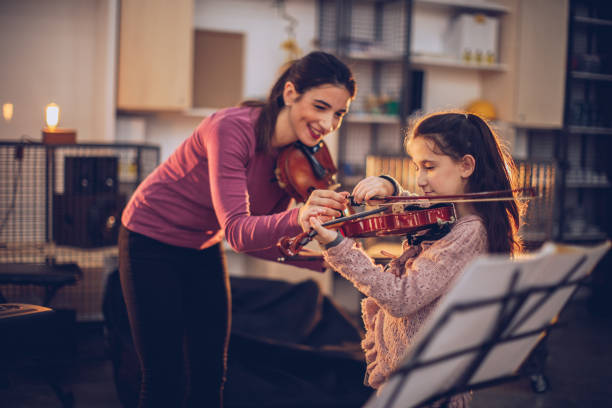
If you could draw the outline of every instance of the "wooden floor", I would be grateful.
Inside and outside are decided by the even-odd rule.
[[[529,379],[524,379],[500,386],[477,391],[471,408],[515,408],[612,407],[612,319],[596,316],[589,307],[588,298],[574,299],[563,311],[560,320],[561,326],[551,333],[548,345],[549,353],[546,373],[550,383],[549,391],[539,394],[532,391]],[[117,408],[121,407],[116,395],[113,380],[112,365],[105,355],[105,348],[102,324],[80,324],[77,330],[77,356],[75,365],[56,380],[64,390],[72,393],[75,407],[100,408]],[[0,406],[8,408],[24,408],[61,407],[62,405],[50,386],[31,367],[11,372],[7,381],[0,385]]]

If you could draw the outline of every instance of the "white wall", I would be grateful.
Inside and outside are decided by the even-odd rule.
[[[245,59],[244,98],[265,97],[277,74],[279,68],[285,61],[286,54],[279,45],[288,38],[285,28],[289,25],[287,20],[283,19],[273,0],[262,0],[258,1],[248,0],[196,0],[194,23],[196,29],[203,29],[244,33],[246,40]],[[297,43],[305,54],[312,50],[317,28],[316,13],[316,1],[296,0],[287,0],[285,9],[288,14],[295,18],[298,22],[294,29]]]
[[[430,67],[425,72],[423,88],[423,109],[427,112],[432,112],[440,110],[465,108],[467,104],[481,97],[481,90],[480,75],[477,71],[438,67]]]
[[[0,139],[17,139],[24,135],[30,139],[39,140],[43,121],[43,107],[51,101],[58,103],[63,111],[60,126],[77,129],[79,141],[115,141],[115,79],[118,0],[22,0],[18,1],[0,1],[0,103],[14,103],[15,113],[10,123],[0,119]],[[266,95],[287,55],[279,46],[287,39],[288,20],[283,19],[274,0],[195,0],[194,28],[244,33],[246,40],[243,94],[245,98],[262,97]],[[461,106],[480,95],[480,79],[476,72],[439,68],[427,69],[424,87],[424,110],[429,111]],[[166,158],[191,132],[202,117],[153,116],[135,119],[145,123],[146,142],[161,144],[162,158]],[[412,48],[419,52],[439,52],[442,48],[440,36],[445,27],[443,13],[415,7]],[[286,0],[286,12],[299,21],[295,27],[296,41],[305,54],[313,49],[313,41],[317,36],[317,9],[315,0]],[[119,140],[134,140],[124,131],[131,126],[120,126]],[[131,117],[120,117],[121,122],[130,121]]]
[[[423,86],[423,111],[430,112],[441,110],[462,108],[475,99],[480,98],[481,90],[480,75],[477,71],[442,67],[430,67],[425,70],[425,80]],[[411,45],[411,50],[413,54],[421,56],[444,56],[448,54],[446,39],[451,18],[454,14],[447,8],[421,4],[415,4],[413,8],[414,17],[412,22]]]
[[[286,60],[286,54],[279,45],[288,38],[286,31],[288,21],[283,19],[274,0],[195,0],[194,29],[202,29],[245,34],[245,58],[243,99],[265,98],[278,74],[278,70]],[[188,137],[201,120],[203,116],[186,116],[179,114],[166,114],[146,117],[146,142],[160,144],[162,161],[168,157],[184,139]],[[316,35],[316,2],[312,0],[287,0],[285,10],[299,22],[294,28],[296,41],[305,54],[313,50],[313,41]],[[130,136],[119,133],[118,138],[129,141]],[[121,122],[141,119],[120,118]]]
[[[44,119],[44,107],[51,102],[57,103],[61,109],[60,127],[76,129],[78,141],[102,140],[112,140],[114,136],[115,96],[115,48],[117,0],[21,0],[17,1],[0,1],[0,53],[2,60],[0,67],[0,104],[9,103],[14,104],[14,116],[9,123],[0,117],[0,139],[7,140],[19,139],[23,136],[32,140],[40,140]]]

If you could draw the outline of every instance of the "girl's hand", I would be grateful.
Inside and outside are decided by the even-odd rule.
[[[395,186],[388,180],[377,176],[369,176],[358,183],[355,187],[352,193],[353,199],[356,203],[361,203],[370,199],[375,196],[391,196],[395,190]]]
[[[317,217],[323,222],[328,221],[337,216],[341,216],[343,211],[346,207],[348,200],[347,201],[348,192],[337,192],[330,190],[314,190],[309,197],[304,206],[300,208],[298,215],[298,221],[303,230],[307,232],[310,228],[309,218],[313,217]]]
[[[320,220],[316,217],[311,217],[309,221],[310,221],[310,226],[318,233],[313,238],[318,241],[322,246],[331,242],[337,237],[338,233],[336,230],[331,230],[322,226]]]

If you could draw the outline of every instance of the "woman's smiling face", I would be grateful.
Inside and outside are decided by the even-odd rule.
[[[348,112],[351,100],[349,92],[342,86],[327,84],[312,88],[300,95],[289,81],[284,93],[285,104],[289,110],[289,125],[294,137],[306,145],[313,146],[320,142],[322,138],[338,129],[344,116]]]

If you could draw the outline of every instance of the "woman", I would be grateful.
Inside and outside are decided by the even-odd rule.
[[[272,178],[276,159],[280,149],[297,141],[313,147],[326,135],[338,129],[356,93],[356,85],[350,69],[331,54],[315,51],[292,63],[278,79],[264,103],[251,102],[219,111],[204,120],[189,138],[139,186],[124,210],[119,238],[121,282],[135,345],[141,363],[142,377],[139,407],[221,406],[230,326],[231,306],[229,283],[220,242],[224,236],[234,250],[267,259],[276,259],[278,252],[274,246],[280,237],[296,235],[314,214],[333,217],[345,208],[346,194],[325,190],[314,190],[303,207],[288,209],[291,199]],[[298,263],[302,266],[321,271],[322,261]]]

